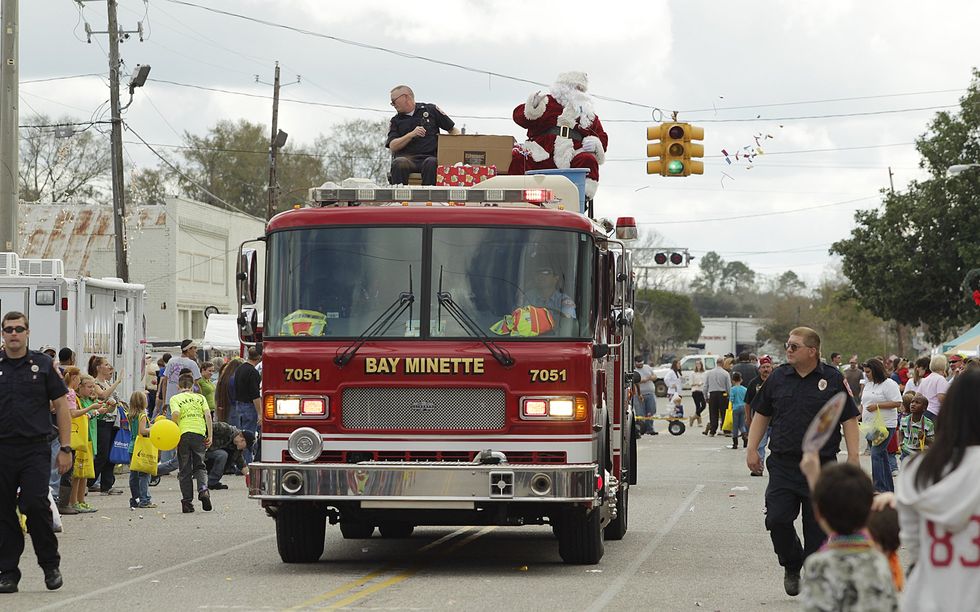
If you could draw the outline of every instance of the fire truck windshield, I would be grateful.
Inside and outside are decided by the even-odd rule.
[[[437,294],[448,291],[455,305],[469,316],[477,328],[490,339],[502,341],[531,339],[584,338],[592,336],[592,299],[591,236],[577,231],[500,226],[486,227],[420,227],[336,226],[279,231],[269,235],[265,337],[303,337],[358,338],[403,292],[414,291],[417,299],[376,337],[472,338],[473,334],[445,309]],[[431,260],[423,261],[423,253],[431,253]]]

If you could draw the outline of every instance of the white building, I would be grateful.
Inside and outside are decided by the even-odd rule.
[[[213,307],[222,313],[234,313],[237,307],[234,278],[239,243],[263,235],[264,223],[262,219],[182,198],[167,198],[162,206],[138,206],[127,210],[127,245],[130,282],[144,284],[147,290],[146,313],[147,338],[149,342],[173,342],[185,338],[203,339],[206,308]],[[20,256],[26,258],[54,258],[63,260],[66,276],[116,277],[112,210],[110,206],[85,204],[21,204]]]

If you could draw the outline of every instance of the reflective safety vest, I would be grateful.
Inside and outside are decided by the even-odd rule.
[[[524,337],[531,337],[550,332],[554,327],[553,317],[547,308],[534,306],[525,306],[518,308],[490,327],[490,331],[501,336],[506,335]]]
[[[287,336],[323,336],[327,327],[327,318],[323,313],[311,310],[295,310],[284,318],[281,325],[280,334]]]

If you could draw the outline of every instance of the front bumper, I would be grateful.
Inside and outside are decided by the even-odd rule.
[[[556,465],[497,464],[493,465],[449,462],[431,463],[407,462],[366,462],[355,464],[320,464],[254,463],[249,466],[249,498],[264,500],[385,501],[450,502],[593,502],[597,495],[597,468],[594,464]]]

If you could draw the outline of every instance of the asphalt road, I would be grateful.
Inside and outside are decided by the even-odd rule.
[[[763,524],[763,495],[767,479],[749,477],[742,450],[730,450],[730,439],[704,437],[697,426],[678,437],[668,435],[660,421],[661,435],[639,440],[639,484],[631,489],[629,532],[621,542],[607,542],[604,559],[598,566],[568,566],[561,563],[550,527],[419,528],[410,539],[343,540],[337,527],[328,527],[325,555],[314,565],[284,565],[276,550],[273,521],[246,495],[243,477],[225,477],[231,489],[213,492],[215,511],[181,515],[177,479],[168,476],[152,491],[158,510],[129,511],[128,496],[89,496],[98,513],[64,517],[65,527],[60,539],[65,586],[60,591],[47,592],[29,545],[22,560],[21,593],[0,596],[0,610],[42,610],[333,609],[344,608],[398,610],[796,610],[799,604],[782,591],[782,575]]]

